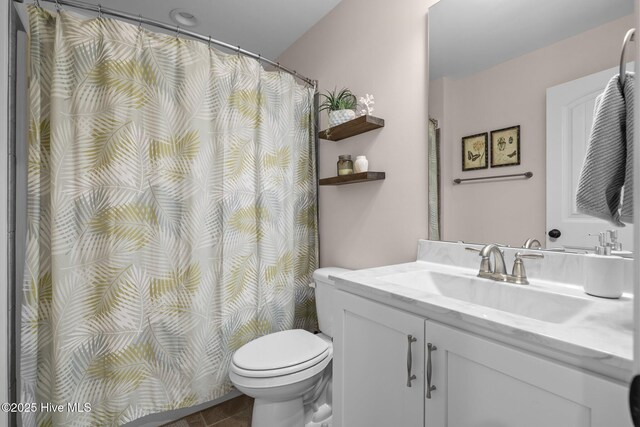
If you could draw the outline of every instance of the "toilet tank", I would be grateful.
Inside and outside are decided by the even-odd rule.
[[[333,280],[328,279],[330,275],[339,275],[352,270],[336,267],[320,268],[314,271],[313,276],[315,291],[316,307],[320,331],[333,339],[333,312],[334,304],[333,304],[335,289]]]

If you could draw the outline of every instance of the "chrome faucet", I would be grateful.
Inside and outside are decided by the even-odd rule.
[[[512,273],[507,275],[505,266],[503,253],[498,245],[494,244],[489,244],[480,249],[467,247],[466,250],[478,252],[481,257],[481,262],[478,277],[490,279],[495,281],[499,281],[525,285],[529,284],[526,276],[526,272],[524,267],[523,258],[544,258],[544,255],[536,253],[526,253],[516,252]],[[492,269],[491,258],[492,253],[494,256],[494,263]]]
[[[483,262],[485,259],[489,262],[490,276],[500,275],[501,276],[506,276],[506,269],[504,261],[504,256],[498,245],[494,244],[488,244],[481,249],[479,255],[483,258]],[[493,270],[491,270],[491,264],[490,259],[492,254],[494,255],[494,259]]]
[[[467,250],[479,252],[479,254],[482,258],[478,277],[489,278],[494,280],[505,281],[507,276],[503,253],[497,244],[487,244],[482,249],[478,249],[467,247]],[[491,257],[492,253],[494,256],[494,262],[492,268]]]
[[[540,241],[534,238],[530,238],[526,240],[523,246],[523,248],[530,249],[538,249],[542,247]]]

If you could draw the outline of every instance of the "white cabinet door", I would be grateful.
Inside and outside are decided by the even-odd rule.
[[[427,320],[425,341],[438,347],[431,355],[432,371],[431,384],[436,386],[431,398],[425,400],[425,427],[538,427],[542,426],[559,427],[621,427],[632,426],[627,407],[627,391],[625,386],[543,358],[531,355],[507,346],[449,327]]]
[[[422,427],[424,423],[424,319],[390,307],[350,294],[338,291],[335,299],[336,307],[334,313],[334,418],[334,427]],[[408,376],[416,376],[410,382]],[[416,341],[410,342],[409,337]]]

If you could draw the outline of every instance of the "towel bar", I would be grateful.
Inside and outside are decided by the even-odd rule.
[[[635,28],[631,28],[626,34],[623,41],[621,56],[620,62],[619,75],[619,80],[621,85],[624,86],[625,81],[626,77],[626,70],[625,72],[626,65],[625,60],[626,48],[629,41],[633,41],[634,39]]]
[[[464,182],[470,181],[487,180],[504,178],[519,177],[523,177],[526,179],[533,177],[533,173],[529,171],[530,172],[521,173],[517,174],[497,175],[484,177],[470,178],[462,179],[458,178],[453,180],[454,184],[460,184]]]

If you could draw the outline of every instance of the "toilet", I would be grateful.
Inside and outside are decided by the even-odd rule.
[[[252,427],[331,427],[331,384],[333,347],[332,340],[334,282],[329,279],[329,275],[338,275],[350,270],[334,267],[316,269],[313,275],[314,283],[309,285],[315,288],[316,304],[320,333],[315,334],[299,329],[282,331],[263,336],[244,345],[234,353],[229,374],[232,382],[238,390],[255,399],[253,409]]]

